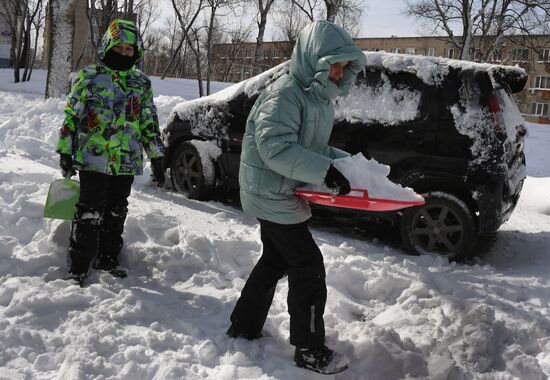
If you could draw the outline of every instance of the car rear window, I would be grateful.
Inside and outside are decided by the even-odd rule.
[[[502,115],[503,119],[504,129],[508,137],[511,141],[515,141],[518,130],[518,126],[523,125],[525,122],[523,117],[511,92],[506,88],[501,87],[496,89],[495,93],[499,100],[499,104],[502,111]]]
[[[424,83],[414,75],[407,73],[391,73],[368,69],[360,73],[355,84],[347,96],[337,98],[335,102],[335,119],[340,120],[345,120],[351,123],[374,123],[386,125],[396,125],[407,121],[411,121],[422,118],[424,114],[422,98]]]

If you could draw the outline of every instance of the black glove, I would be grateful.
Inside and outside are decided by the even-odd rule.
[[[330,165],[325,179],[325,183],[328,188],[333,195],[343,195],[347,194],[351,191],[351,187],[349,182],[345,176],[338,170],[332,165]]]
[[[65,154],[61,153],[60,156],[60,160],[59,165],[61,169],[61,173],[63,177],[67,177],[68,175],[72,176],[76,174],[76,172],[73,168],[73,163],[72,156],[68,154]]]
[[[159,158],[155,158],[151,159],[151,167],[154,179],[154,180],[157,184],[158,187],[162,187],[164,185],[165,181],[164,159],[163,157],[157,157]]]

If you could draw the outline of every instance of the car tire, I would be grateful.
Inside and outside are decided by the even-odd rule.
[[[455,196],[447,193],[437,192],[430,192],[423,195],[426,201],[424,205],[406,209],[403,213],[400,223],[400,234],[405,247],[413,254],[437,253],[446,257],[450,260],[460,261],[466,259],[470,256],[477,241],[477,229],[474,215],[464,202]]]
[[[186,195],[188,199],[205,200],[208,196],[211,186],[207,183],[204,172],[204,162],[195,146],[188,142],[183,142],[177,146],[172,156],[170,167],[170,174],[173,188]]]

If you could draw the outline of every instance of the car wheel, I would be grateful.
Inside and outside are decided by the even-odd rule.
[[[473,215],[465,203],[455,196],[450,194],[438,192],[423,194],[426,201],[425,205],[406,209],[403,213],[400,224],[400,232],[405,247],[414,254],[435,253],[445,256],[452,260],[460,260],[468,258],[477,241],[477,230]]]
[[[172,157],[170,168],[171,180],[174,189],[185,194],[188,198],[202,200],[206,198],[210,187],[207,182],[204,173],[204,164],[200,155],[195,146],[187,142],[178,145]]]

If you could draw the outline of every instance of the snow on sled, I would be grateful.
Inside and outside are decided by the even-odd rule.
[[[80,190],[80,186],[78,181],[66,178],[53,181],[50,185],[44,208],[44,217],[56,219],[71,220],[74,215],[74,208],[79,199]]]
[[[298,189],[294,192],[304,199],[313,203],[329,206],[344,208],[348,208],[369,211],[392,211],[414,206],[418,206],[426,203],[422,196],[417,194],[417,199],[404,201],[398,200],[375,198],[370,198],[367,189],[353,189],[348,195],[333,195],[329,193],[302,189]]]

